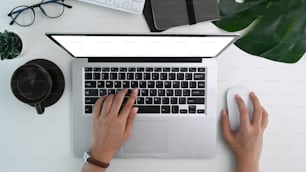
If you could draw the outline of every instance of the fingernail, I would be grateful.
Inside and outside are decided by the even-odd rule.
[[[138,88],[134,88],[133,91],[134,93],[138,93]]]
[[[137,113],[139,109],[138,107],[134,107],[133,110],[136,114]]]
[[[240,99],[240,97],[237,93],[235,96],[236,99]]]
[[[221,113],[222,117],[225,117],[226,115],[226,110],[224,108]]]

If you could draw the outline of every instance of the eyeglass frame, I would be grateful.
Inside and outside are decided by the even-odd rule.
[[[37,7],[39,7],[39,8],[44,15],[49,18],[57,18],[63,15],[64,11],[63,9],[63,11],[59,16],[53,17],[48,16],[44,9],[41,6],[41,5],[49,3],[56,3],[63,6],[63,7],[72,8],[72,6],[64,3],[64,0],[50,0],[46,2],[42,2],[45,0],[42,0],[40,3],[29,6],[25,5],[21,5],[16,7],[12,9],[8,15],[8,16],[12,18],[12,21],[8,24],[13,25],[15,23],[20,26],[25,27],[29,26],[33,24],[36,18],[36,14],[34,9]],[[24,11],[28,10],[31,9],[33,13],[34,17],[32,22],[30,24],[24,25],[19,24],[16,20],[20,14]],[[14,10],[19,7],[26,7],[26,8],[15,11]],[[15,13],[18,13],[15,17],[11,16]],[[59,1],[61,2],[58,2]]]

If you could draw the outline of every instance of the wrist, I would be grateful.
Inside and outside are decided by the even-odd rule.
[[[250,158],[240,157],[242,158],[236,158],[236,168],[237,172],[247,172],[245,171],[252,172],[258,172],[259,168],[259,160],[254,159]]]
[[[112,159],[115,153],[115,151],[107,150],[102,149],[93,147],[90,151],[90,153],[91,157],[92,157],[97,160],[105,163],[110,163],[110,162]]]

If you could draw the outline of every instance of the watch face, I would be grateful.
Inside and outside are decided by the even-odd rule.
[[[87,159],[91,156],[87,153],[89,152],[84,152],[83,157],[84,162],[87,162]]]

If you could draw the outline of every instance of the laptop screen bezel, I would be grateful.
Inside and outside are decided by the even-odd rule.
[[[211,57],[201,56],[193,56],[192,58],[213,58],[218,56],[234,42],[238,39],[239,35],[235,34],[155,34],[157,33],[151,34],[113,34],[89,33],[45,33],[47,37],[63,49],[71,56],[75,58],[89,58],[87,59],[94,58],[92,59],[101,58],[111,58],[109,57],[92,57],[88,56],[84,57],[79,57],[75,56],[61,44],[52,36],[138,36],[145,37],[143,36],[153,37],[151,36],[158,37],[233,37],[232,41],[231,41],[219,51],[216,55]],[[153,58],[174,58],[172,57],[164,57],[157,56]],[[122,59],[125,58],[130,58],[130,56],[124,56],[120,57],[117,57]],[[189,58],[191,57],[181,57],[179,56],[175,58]],[[153,57],[148,57],[151,58]]]

